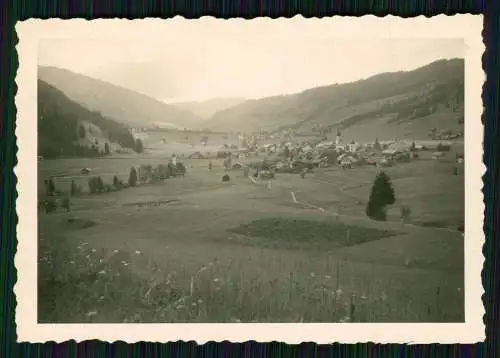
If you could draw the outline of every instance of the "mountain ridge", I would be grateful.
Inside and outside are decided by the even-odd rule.
[[[457,127],[463,114],[464,59],[437,60],[414,70],[383,73],[364,79],[348,83],[317,87],[293,94],[246,101],[236,106],[217,112],[204,125],[213,130],[232,131],[237,130],[251,132],[262,130],[273,132],[291,128],[302,131],[314,131],[319,128],[340,127],[355,127],[357,122],[367,121],[370,116],[382,116],[388,126],[396,127],[402,125],[401,129],[413,121],[416,132],[423,133],[431,128],[418,128],[416,119],[439,114],[450,119],[439,120],[439,125]],[[431,109],[426,113],[425,106]],[[409,127],[405,132],[412,132]]]
[[[130,126],[150,126],[157,122],[167,122],[180,129],[198,126],[202,119],[190,112],[167,104],[144,94],[85,75],[61,68],[48,66],[38,66],[38,78],[57,88],[66,94],[68,98],[91,110],[100,112],[105,116]]]

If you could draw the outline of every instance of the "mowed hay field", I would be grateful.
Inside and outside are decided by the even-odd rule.
[[[298,175],[278,174],[271,186],[251,183],[240,170],[230,172],[231,181],[225,184],[219,180],[223,172],[221,161],[214,161],[214,169],[209,173],[206,160],[183,160],[188,166],[187,176],[114,192],[72,197],[71,212],[39,213],[38,313],[40,322],[402,322],[464,322],[464,256],[462,235],[452,229],[403,224],[397,221],[381,223],[368,220],[364,215],[365,204],[377,168],[359,168],[350,170],[322,169],[301,179]],[[464,179],[452,176],[447,164],[423,160],[386,169],[393,181],[397,197],[409,204],[416,222],[426,213],[453,221],[461,214],[448,207],[433,212],[434,202],[446,203],[461,194],[451,181]],[[116,173],[126,180],[130,167],[146,162],[159,165],[164,158],[150,158],[45,160],[39,163],[39,182],[53,174],[79,178],[83,186],[88,178],[79,176],[81,167],[90,167],[108,183]],[[155,206],[137,206],[148,201],[160,202]],[[323,212],[303,202],[322,207]],[[423,180],[433,185],[418,185]],[[291,192],[295,193],[297,204],[292,199]],[[446,182],[437,190],[439,181]],[[411,190],[406,189],[413,179]]]

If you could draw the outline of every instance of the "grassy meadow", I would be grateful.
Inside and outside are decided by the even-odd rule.
[[[113,192],[90,195],[84,192],[71,198],[71,211],[60,210],[52,214],[39,213],[38,284],[38,317],[40,323],[122,322],[464,322],[464,263],[463,238],[455,227],[463,217],[463,177],[450,174],[453,163],[424,159],[384,169],[392,180],[398,204],[408,205],[412,210],[410,222],[405,224],[394,218],[382,223],[369,220],[364,213],[372,183],[378,168],[367,167],[344,170],[337,168],[319,169],[303,178],[293,174],[278,174],[270,186],[250,182],[241,169],[230,171],[231,181],[226,183],[219,181],[224,172],[221,161],[214,160],[214,168],[209,172],[206,160],[181,160],[187,164],[187,176]],[[62,192],[71,178],[84,188],[89,177],[99,175],[109,184],[115,174],[122,180],[127,179],[130,168],[144,163],[161,164],[168,156],[158,150],[150,155],[91,159],[62,159],[40,161],[38,171],[39,187],[50,175],[57,175],[56,185]],[[87,177],[78,172],[83,167],[93,168],[93,173]],[[440,222],[436,227],[422,226],[422,222]],[[139,205],[150,201],[162,201],[157,206]]]

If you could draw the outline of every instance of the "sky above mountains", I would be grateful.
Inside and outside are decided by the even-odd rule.
[[[184,101],[200,101],[213,98],[230,98],[234,97],[255,98],[299,92],[312,87],[356,81],[379,73],[414,69],[439,59],[464,57],[464,43],[462,39],[397,38],[393,37],[365,38],[361,37],[341,38],[326,33],[326,28],[313,20],[290,27],[284,22],[273,21],[263,22],[240,21],[232,22],[218,20],[205,23],[194,21],[156,22],[154,26],[147,26],[138,31],[138,26],[122,25],[113,26],[114,36],[97,36],[91,32],[81,32],[77,35],[40,40],[38,57],[39,65],[60,67],[119,85],[167,102]]]

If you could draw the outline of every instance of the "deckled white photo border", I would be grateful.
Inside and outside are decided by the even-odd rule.
[[[220,20],[208,17],[188,21],[180,17],[167,20],[155,19],[133,20],[111,19],[90,21],[79,19],[66,20],[54,19],[45,20],[33,19],[16,23],[16,29],[19,40],[17,47],[19,62],[16,80],[18,88],[15,102],[17,109],[16,131],[18,150],[16,171],[18,196],[16,204],[18,218],[17,235],[18,243],[15,261],[18,277],[14,290],[17,298],[16,321],[19,342],[35,342],[97,339],[110,342],[118,340],[129,342],[145,341],[162,342],[183,340],[200,342],[228,340],[234,342],[253,340],[260,342],[278,341],[294,344],[306,341],[321,343],[362,343],[367,342],[390,343],[472,343],[483,341],[485,337],[484,310],[481,297],[484,292],[480,278],[484,259],[482,252],[484,241],[483,224],[484,212],[482,176],[486,169],[482,161],[483,127],[481,121],[483,109],[481,95],[485,79],[481,59],[485,49],[482,38],[483,15],[463,15],[408,18],[367,16],[361,17],[306,18],[301,17],[273,19],[268,18]],[[187,22],[201,22],[209,26],[224,20],[228,25],[246,22],[266,36],[266,27],[272,22],[277,23],[297,41],[307,41],[307,31],[301,31],[311,22],[321,22],[326,37],[337,38],[463,38],[466,44],[465,63],[465,206],[465,323],[410,324],[354,323],[328,324],[301,323],[293,324],[37,324],[37,55],[38,40],[52,38],[99,38],[120,39],[120,27],[133,27],[138,39],[147,28],[160,28],[166,21],[186,27]]]

